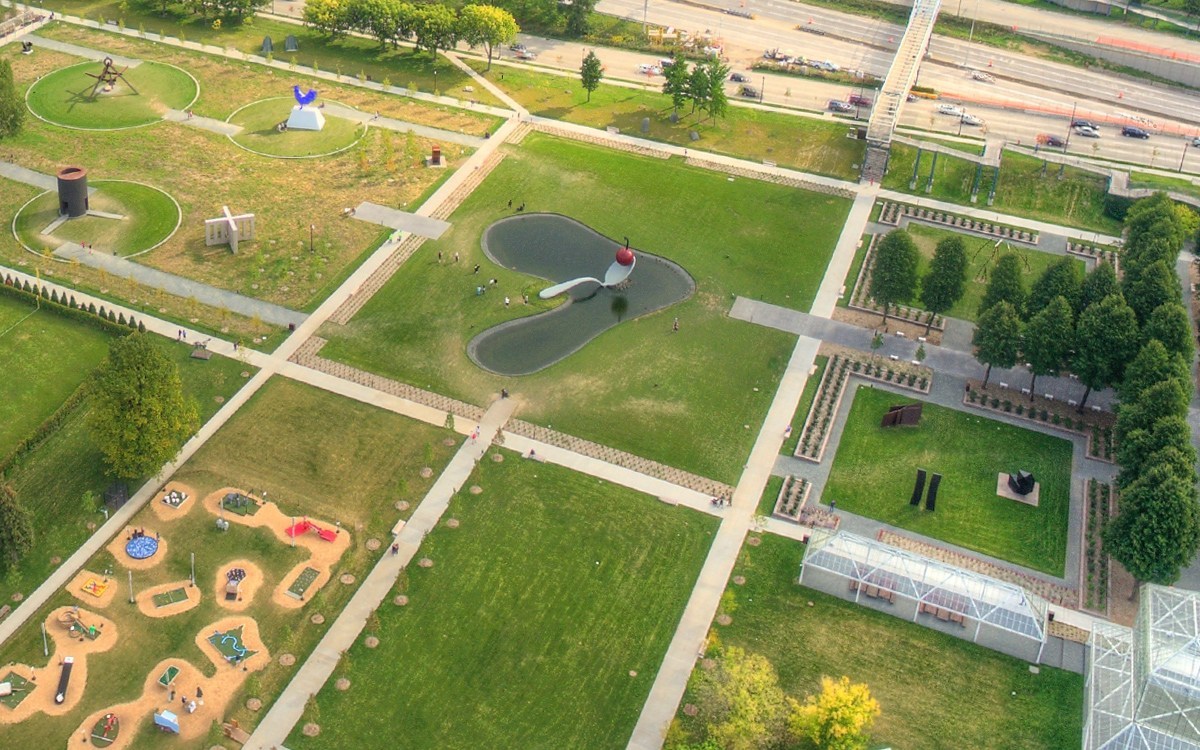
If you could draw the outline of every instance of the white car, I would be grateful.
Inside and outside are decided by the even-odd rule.
[[[826,60],[824,61],[820,61],[813,64],[816,67],[821,70],[829,72],[836,72],[840,70],[840,66],[830,61]]]
[[[1101,136],[1100,131],[1093,127],[1081,126],[1083,127],[1077,127],[1075,131],[1080,136],[1091,138],[1100,138]]]
[[[965,114],[964,110],[958,106],[950,104],[939,104],[936,111],[941,114],[956,116],[960,117]]]
[[[995,83],[995,80],[993,76],[983,71],[973,71],[971,75],[974,80],[989,83]]]
[[[661,75],[662,69],[656,65],[650,64],[639,64],[636,72],[646,75]]]
[[[963,113],[960,118],[962,123],[969,126],[981,126],[985,123],[981,118],[967,113]]]

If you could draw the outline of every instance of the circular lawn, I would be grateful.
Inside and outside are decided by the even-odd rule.
[[[368,127],[364,124],[328,114],[324,114],[325,126],[321,131],[292,130],[282,131],[277,128],[279,124],[287,121],[295,102],[289,96],[256,101],[233,112],[226,122],[242,127],[242,131],[230,137],[233,142],[249,151],[265,156],[281,158],[313,158],[335,154],[350,148],[362,138]]]
[[[104,66],[96,62],[84,62],[54,71],[34,83],[27,92],[26,101],[31,113],[47,122],[69,128],[95,130],[111,130],[138,127],[161,121],[168,109],[184,110],[190,107],[198,97],[199,85],[193,77],[181,68],[162,63],[144,61],[123,71],[124,80],[119,79],[111,91],[104,92],[102,86],[92,97],[92,92],[97,80],[87,73],[99,74]]]
[[[17,238],[30,251],[41,254],[48,248],[53,249],[63,242],[88,243],[97,251],[126,257],[146,252],[166,241],[178,228],[181,216],[179,206],[168,194],[156,188],[134,182],[99,180],[89,183],[96,189],[89,199],[90,211],[124,217],[119,219],[93,215],[71,219],[53,228],[49,234],[42,234],[59,216],[58,197],[54,191],[49,191],[34,198],[19,210],[12,224]]]

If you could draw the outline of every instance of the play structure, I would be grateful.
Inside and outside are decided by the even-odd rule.
[[[26,697],[32,692],[37,685],[14,672],[8,672],[0,681],[0,705],[5,705],[8,709],[15,710]]]
[[[319,108],[311,106],[316,99],[318,94],[316,90],[310,89],[302,94],[298,85],[293,85],[293,95],[298,104],[293,108],[287,120],[283,125],[283,130],[297,130],[320,131],[325,127],[325,121],[323,115]]]
[[[236,665],[258,652],[247,649],[242,639],[243,631],[242,625],[225,632],[216,631],[207,639],[229,663]]]
[[[172,490],[172,491],[165,493],[162,502],[167,505],[173,508],[179,508],[186,502],[189,496],[185,493],[181,492],[178,490]]]
[[[60,704],[64,703],[69,684],[74,662],[74,658],[70,656],[65,656],[61,664],[61,670],[60,677],[54,699],[55,704]]]
[[[105,57],[103,61],[103,69],[99,74],[87,73],[88,76],[95,78],[96,82],[89,95],[89,99],[94,99],[98,91],[103,87],[103,92],[111,92],[114,88],[118,79],[124,82],[135,94],[140,92],[123,76],[128,67],[117,69],[111,57]]]
[[[236,492],[225,493],[220,502],[220,509],[244,516],[254,515],[259,509],[259,505],[255,500],[244,494]]]
[[[325,541],[332,542],[336,540],[337,536],[337,532],[333,529],[323,528],[312,522],[306,517],[300,522],[286,529],[285,532],[288,536],[294,538],[298,536],[311,531],[316,533],[316,535]]]
[[[144,531],[139,529],[134,531],[132,535],[129,539],[125,547],[126,554],[133,560],[144,560],[149,558],[156,554],[159,548],[159,540],[154,537],[147,536]]]
[[[77,608],[65,610],[58,616],[58,622],[69,631],[72,637],[80,639],[86,638],[90,640],[95,640],[99,637],[100,633],[99,629],[94,625],[90,625],[85,622]]]
[[[154,713],[154,725],[161,731],[176,734],[180,732],[179,721],[177,715],[168,710]]]
[[[106,578],[103,580],[98,580],[93,577],[86,580],[81,587],[82,591],[95,597],[99,598],[103,596],[111,582]]]
[[[164,671],[162,675],[158,678],[157,683],[165,689],[171,689],[174,682],[180,672],[180,668],[170,664]]]
[[[319,575],[319,571],[311,567],[305,567],[289,587],[286,592],[291,597],[298,600],[303,600],[305,594]]]
[[[115,742],[119,734],[120,728],[120,723],[118,717],[112,713],[107,713],[98,720],[91,730],[91,741],[94,746],[102,748],[107,747]]]
[[[239,588],[246,575],[245,569],[239,568],[234,568],[226,572],[227,582],[225,588],[225,599],[228,601],[236,601],[238,597]]]

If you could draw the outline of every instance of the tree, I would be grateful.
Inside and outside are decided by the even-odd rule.
[[[1200,0],[1182,0],[1182,8],[1189,19],[1200,12]]]
[[[1011,368],[1017,363],[1021,345],[1023,324],[1015,308],[1010,302],[1002,300],[988,309],[978,321],[972,342],[976,348],[976,359],[987,366],[982,387],[986,388],[992,367]]]
[[[928,272],[921,282],[921,303],[931,314],[927,322],[926,335],[930,332],[934,316],[943,314],[952,308],[962,297],[967,279],[968,263],[964,244],[959,235],[953,235],[938,242]]]
[[[184,441],[196,430],[199,421],[196,403],[185,398],[178,368],[145,334],[133,333],[113,343],[106,359],[97,370],[93,380],[95,394],[89,424],[93,438],[104,457],[110,474],[122,479],[134,479],[151,475],[177,454]]]
[[[980,316],[999,301],[1008,301],[1020,314],[1024,310],[1026,295],[1024,287],[1021,259],[1013,253],[1006,253],[997,260],[986,286],[985,294],[979,308]]]
[[[1071,361],[1071,369],[1087,387],[1078,408],[1081,413],[1092,390],[1105,388],[1120,382],[1123,377],[1125,365],[1135,356],[1139,348],[1137,319],[1135,315],[1120,295],[1114,294],[1090,306],[1080,315],[1075,334],[1075,351]]]
[[[1126,368],[1123,379],[1117,388],[1118,395],[1122,403],[1131,404],[1141,399],[1143,394],[1158,382],[1169,379],[1177,380],[1186,391],[1191,388],[1190,365],[1178,355],[1170,353],[1162,343],[1156,339],[1152,339],[1142,346],[1138,354]]]
[[[1174,379],[1165,379],[1151,386],[1139,396],[1136,401],[1130,403],[1120,402],[1117,408],[1116,433],[1118,444],[1122,443],[1137,430],[1149,431],[1164,418],[1185,415],[1188,409],[1188,397],[1180,383]]]
[[[587,101],[590,101],[590,97],[593,91],[599,86],[604,74],[602,66],[593,49],[583,60],[580,71],[582,87],[587,91]]]
[[[1045,270],[1032,286],[1026,304],[1025,311],[1026,317],[1030,319],[1047,306],[1055,297],[1062,296],[1071,304],[1073,311],[1078,302],[1082,283],[1077,260],[1069,257],[1064,257],[1049,266]]]
[[[346,0],[308,0],[305,5],[303,17],[306,25],[332,38],[342,36],[350,29],[349,16]]]
[[[843,676],[836,681],[824,675],[821,681],[821,693],[807,697],[803,705],[792,699],[788,699],[791,712],[788,721],[789,731],[798,737],[807,739],[822,750],[865,750],[868,742],[868,731],[880,713],[879,703],[870,695],[868,685],[851,683],[849,677]]]
[[[714,118],[723,117],[728,111],[728,99],[725,89],[724,83],[731,71],[729,67],[714,56],[702,66],[708,79],[707,89],[708,93],[706,108],[709,115]]]
[[[439,49],[451,49],[457,41],[458,23],[454,10],[446,6],[434,4],[418,5],[414,14],[413,31],[416,37],[416,47],[428,50],[436,62]]]
[[[679,109],[688,99],[689,70],[688,65],[681,49],[676,48],[671,66],[665,66],[664,75],[663,93],[671,96],[674,113],[677,117]]]
[[[589,31],[589,19],[597,0],[572,0],[570,4],[564,4],[566,17],[566,23],[565,32],[567,36],[578,38],[586,36]]]
[[[1190,564],[1200,545],[1200,507],[1196,503],[1194,482],[1176,474],[1168,464],[1152,468],[1120,494],[1117,515],[1109,522],[1102,535],[1105,550],[1122,564],[1138,582],[1149,582],[1168,585],[1176,581],[1182,568]]]
[[[33,547],[34,536],[31,517],[27,509],[22,506],[13,488],[6,484],[0,484],[0,568],[6,563],[16,563]]]
[[[1121,293],[1120,286],[1113,266],[1107,262],[1099,262],[1093,270],[1086,275],[1081,286],[1076,311],[1081,312],[1092,304],[1097,303],[1111,295]]]
[[[1168,352],[1180,355],[1189,362],[1192,358],[1194,351],[1193,347],[1191,326],[1186,309],[1179,302],[1169,302],[1161,305],[1154,309],[1142,330],[1142,341],[1155,339],[1163,343]]]
[[[919,251],[910,235],[901,228],[890,232],[880,241],[876,250],[874,265],[872,270],[870,292],[875,301],[884,306],[883,322],[886,326],[889,309],[892,304],[908,302],[915,292],[918,278]]]
[[[1056,375],[1067,366],[1074,338],[1073,314],[1069,303],[1064,297],[1056,297],[1040,312],[1032,318],[1027,326],[1023,351],[1025,359],[1031,370],[1030,401],[1036,397],[1036,378],[1040,375]]]
[[[344,8],[347,24],[350,28],[373,37],[379,41],[381,47],[386,47],[389,41],[394,41],[396,30],[399,25],[399,17],[402,11],[400,0],[348,0]]]
[[[497,45],[503,45],[513,41],[520,29],[512,14],[501,8],[491,5],[466,5],[459,11],[459,20],[460,38],[471,46],[483,46],[487,57],[487,70],[490,70],[494,50]]]
[[[692,102],[692,114],[698,107],[702,110],[706,109],[710,93],[710,87],[711,83],[706,70],[700,65],[695,65],[689,75],[686,90],[687,96]]]
[[[1121,487],[1127,486],[1145,476],[1154,466],[1149,462],[1149,458],[1168,448],[1175,448],[1185,452],[1192,451],[1189,428],[1183,415],[1171,415],[1160,418],[1147,428],[1133,429],[1123,436],[1117,447],[1117,460],[1121,467],[1118,477],[1118,482]]]
[[[25,114],[25,105],[16,88],[13,75],[11,64],[6,58],[0,61],[0,138],[11,137],[17,134],[23,126]]]
[[[1178,277],[1174,270],[1164,261],[1157,261],[1142,270],[1137,279],[1130,282],[1127,276],[1124,291],[1125,299],[1136,314],[1140,323],[1145,323],[1156,308],[1165,303],[1176,302],[1181,299],[1181,291]]]
[[[762,655],[749,653],[738,647],[725,647],[718,652],[714,669],[701,673],[697,684],[696,701],[705,722],[709,739],[715,740],[723,750],[758,750],[772,747],[784,732],[786,702],[784,694],[778,683],[778,677],[771,663]]]

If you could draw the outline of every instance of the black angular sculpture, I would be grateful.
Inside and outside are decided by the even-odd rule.
[[[929,491],[926,498],[925,509],[928,511],[934,511],[936,504],[936,498],[942,475],[934,473],[930,481]]]
[[[919,506],[926,482],[926,471],[923,469],[918,469],[914,488],[910,500],[910,505],[915,506]]]
[[[1036,482],[1035,477],[1029,472],[1021,470],[1013,474],[1010,474],[1008,480],[1008,487],[1014,492],[1022,496],[1027,495],[1034,490]]]

